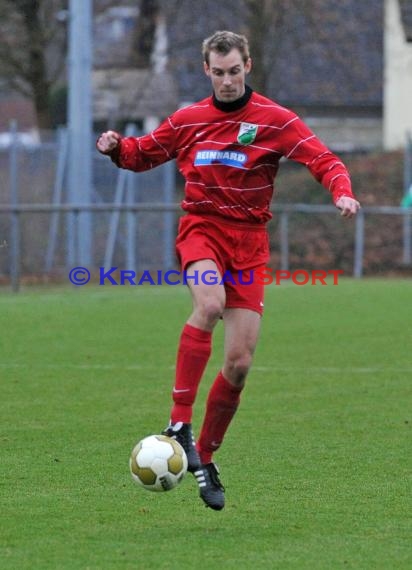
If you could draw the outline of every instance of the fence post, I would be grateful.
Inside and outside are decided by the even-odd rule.
[[[52,204],[60,205],[62,202],[62,198],[64,179],[67,161],[68,143],[68,133],[66,128],[59,128],[57,135],[57,153],[58,151],[55,179],[54,184]],[[47,246],[45,268],[46,273],[49,273],[52,268],[57,239],[59,217],[60,213],[57,211],[51,214],[51,218],[48,243]]]
[[[281,264],[281,270],[289,270],[289,243],[288,234],[289,218],[289,214],[287,211],[283,211],[280,216],[280,242]]]
[[[19,213],[16,211],[11,213],[10,242],[10,275],[12,290],[14,292],[19,292],[20,264],[20,222]],[[18,128],[16,119],[10,122],[10,140],[11,142],[9,158],[10,190],[10,202],[11,206],[18,206],[18,140],[17,136]]]
[[[137,214],[138,213],[131,211],[126,213],[126,226],[127,230],[126,251],[126,266],[128,270],[137,272],[136,247]],[[136,200],[136,181],[138,177],[128,171],[126,182],[126,204],[134,204]]]
[[[109,224],[109,228],[104,259],[104,267],[107,269],[111,267],[115,246],[120,216],[120,210],[113,210],[111,216]],[[116,186],[114,204],[117,205],[122,205],[124,193],[126,185],[128,173],[124,170],[119,170]]]
[[[164,238],[163,253],[163,262],[164,268],[168,270],[174,266],[174,218],[175,220],[174,212],[169,211],[165,211],[163,215],[164,223],[164,227],[163,234]],[[174,195],[175,183],[174,184],[175,167],[173,162],[169,162],[164,165],[163,196],[165,205],[169,205],[173,203],[174,199]]]
[[[361,208],[356,215],[355,224],[355,235],[354,258],[354,263],[353,276],[356,278],[361,278],[363,271],[364,242],[364,225],[365,217],[364,212]]]
[[[411,213],[405,213],[403,217],[403,264],[407,265],[411,264],[412,260],[411,249]]]

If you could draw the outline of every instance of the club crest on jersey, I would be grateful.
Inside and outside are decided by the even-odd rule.
[[[247,145],[251,144],[255,140],[258,128],[258,125],[254,124],[246,123],[242,122],[239,129],[237,140],[241,145]]]

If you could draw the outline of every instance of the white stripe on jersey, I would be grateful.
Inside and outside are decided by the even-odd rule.
[[[269,184],[264,186],[249,188],[239,188],[228,186],[208,186],[201,182],[196,182],[188,180],[187,184],[199,185],[209,190],[213,190],[217,189],[222,190],[231,190],[237,192],[251,191],[255,191],[262,190],[266,188],[273,188],[272,184]]]
[[[271,163],[264,163],[257,165],[248,169],[246,167],[245,169],[250,171],[255,170],[262,167],[266,167],[277,168],[277,166]]]
[[[189,205],[196,204],[196,205],[208,203],[213,204],[213,201],[209,200],[197,201],[188,201],[184,199],[183,201],[182,199],[182,203]]]
[[[329,189],[330,191],[332,187],[334,183],[334,182],[337,178],[342,177],[342,176],[347,179],[350,180],[348,175],[344,174],[345,173],[342,173],[338,174],[334,177],[331,180],[329,185]]]
[[[309,167],[318,160],[324,156],[330,154],[330,151],[328,150],[320,154],[315,157],[309,162],[305,165],[308,167]]]
[[[298,147],[302,144],[314,138],[316,138],[314,134],[305,139],[301,139],[295,146],[286,156],[286,158],[290,158],[291,156]]]
[[[170,160],[172,157],[169,153],[166,148],[161,145],[157,140],[152,131],[151,136],[151,137],[154,141],[165,153],[168,157]]]
[[[213,126],[219,126],[227,124],[237,125],[241,125],[243,121],[235,121],[227,120],[208,122],[201,122],[187,123],[177,126],[173,125],[169,117],[169,123],[174,130],[176,130],[198,126],[198,127]],[[277,130],[282,130],[295,121],[299,120],[299,116],[294,116],[286,122],[280,126],[264,124],[260,123],[253,123],[259,128],[267,128]]]
[[[250,207],[246,208],[244,205],[240,204],[236,204],[234,205],[218,206],[218,209],[231,209],[240,208],[245,211],[258,210],[262,211],[262,207]],[[198,205],[206,203],[214,204],[214,202],[212,201],[188,201],[184,199],[181,204],[190,205]]]
[[[267,104],[260,103],[253,101],[251,101],[252,105],[265,108],[275,108],[281,110],[282,110],[286,113],[290,113],[291,111],[281,105],[275,103]]]
[[[335,166],[344,166],[342,162],[338,161],[334,162],[328,169],[328,171],[332,170]]]
[[[193,148],[196,145],[208,143],[212,143],[223,146],[227,147],[229,143],[215,140],[211,139],[206,140],[198,141],[179,148],[175,151],[178,152],[189,148]],[[246,146],[249,148],[255,148],[260,150],[264,150],[272,154],[281,155],[282,153],[273,149],[257,145],[250,144]],[[232,145],[235,145],[245,148],[242,144],[233,142]]]

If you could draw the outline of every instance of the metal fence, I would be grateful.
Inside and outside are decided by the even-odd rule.
[[[174,242],[180,210],[177,193],[175,167],[173,162],[138,175],[114,168],[110,161],[92,149],[94,181],[91,203],[74,204],[70,202],[66,183],[68,165],[67,136],[62,129],[57,136],[43,137],[41,145],[18,141],[0,151],[0,283],[10,284],[15,291],[23,280],[33,282],[57,282],[67,280],[68,270],[78,263],[83,238],[78,229],[81,216],[90,215],[92,229],[91,268],[115,266],[138,271],[175,268]],[[333,206],[273,203],[273,219],[269,224],[272,256],[270,263],[276,269],[343,269],[346,274],[359,278],[365,275],[387,274],[411,268],[411,207],[364,207],[353,221],[342,220]]]
[[[92,238],[87,244],[91,264],[110,265],[114,262],[127,265],[130,269],[137,270],[144,265],[149,268],[174,266],[174,248],[176,188],[176,170],[173,162],[137,176],[133,173],[115,168],[109,159],[97,153],[95,148],[90,149],[92,158],[93,184],[90,203],[73,205],[68,188],[68,137],[65,128],[56,133],[42,133],[42,142],[21,140],[11,132],[10,144],[0,150],[0,166],[2,175],[0,179],[0,282],[7,282],[11,279],[14,289],[21,276],[25,278],[58,280],[66,268],[77,263],[85,247],[81,230],[81,220],[89,216],[92,229]],[[137,207],[149,201],[155,205],[149,209]],[[160,205],[164,208],[160,214],[156,207]]]
[[[4,275],[9,278],[13,291],[18,291],[22,273],[22,254],[21,231],[24,224],[23,218],[28,216],[32,219],[38,216],[47,215],[51,218],[50,231],[54,231],[54,215],[73,216],[75,222],[83,212],[91,212],[96,215],[104,213],[111,215],[104,248],[93,260],[92,267],[111,268],[114,262],[116,266],[139,272],[149,269],[169,269],[175,266],[173,251],[175,224],[181,206],[174,203],[169,204],[149,202],[135,203],[113,203],[87,204],[38,204],[0,205],[0,216],[8,216],[10,223],[10,240],[3,238],[0,247],[4,253],[8,252],[8,269]],[[368,219],[379,217],[395,219],[400,234],[394,238],[398,245],[398,259],[394,260],[395,268],[411,266],[411,232],[412,208],[408,209],[397,207],[367,207],[361,209],[354,221],[346,231],[350,238],[348,243],[339,244],[346,252],[347,262],[351,263],[351,274],[356,278],[360,278],[364,275],[365,253]],[[317,206],[301,204],[278,205],[272,207],[275,221],[271,225],[271,240],[276,242],[274,264],[282,269],[286,270],[307,264],[297,261],[296,243],[292,248],[292,237],[300,229],[299,217],[312,226],[318,217],[328,217],[335,227],[345,223],[336,220],[336,209],[332,206]],[[44,252],[39,252],[44,264],[33,274],[57,278],[59,274],[65,274],[73,265],[66,256],[66,262],[61,258],[54,260],[50,247],[50,242],[46,242]],[[136,247],[136,220],[139,215],[146,222],[149,215],[155,221],[155,230],[151,233],[146,255],[139,257]],[[118,222],[122,213],[126,216],[125,220],[124,249],[123,255],[114,256],[116,233]],[[322,247],[318,249],[318,264],[316,260],[317,243],[312,242],[315,251],[312,268],[342,268],[342,264],[322,261]],[[382,222],[384,228],[389,228],[389,234],[394,237],[387,222]],[[381,248],[378,244],[376,254],[379,260]],[[333,244],[333,235],[327,240]]]

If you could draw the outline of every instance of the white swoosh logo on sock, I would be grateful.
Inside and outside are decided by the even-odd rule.
[[[175,393],[179,393],[186,392],[190,391],[190,389],[179,389],[173,388],[173,392]]]

